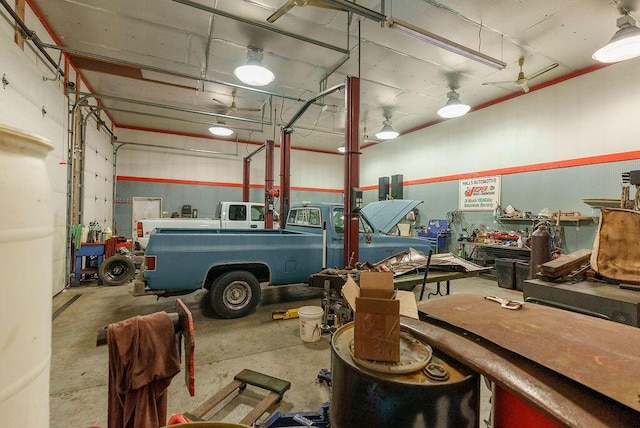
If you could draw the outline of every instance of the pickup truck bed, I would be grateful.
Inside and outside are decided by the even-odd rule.
[[[260,301],[262,283],[275,286],[308,282],[309,277],[327,267],[343,267],[344,237],[342,232],[344,220],[343,206],[338,204],[315,203],[295,206],[290,209],[285,230],[243,229],[156,229],[151,235],[145,254],[144,281],[137,281],[134,295],[152,294],[166,296],[189,293],[203,288],[210,290],[209,297],[212,308],[220,317],[231,318],[244,316],[252,312]],[[360,220],[359,262],[377,262],[411,247],[426,254],[430,248],[428,241],[417,238],[383,234],[376,224],[368,219],[363,209]],[[396,201],[381,201],[397,212],[392,216],[387,216],[382,205],[376,205],[375,218],[383,220],[387,228],[396,219],[402,218],[405,211],[413,209],[420,201]],[[323,232],[322,225],[326,225],[326,247],[323,243]],[[323,267],[323,251],[327,261]]]

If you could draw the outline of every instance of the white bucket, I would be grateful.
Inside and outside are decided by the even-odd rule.
[[[298,315],[300,323],[300,337],[302,341],[309,342],[315,342],[321,340],[321,332],[323,311],[321,307],[313,306],[304,306],[298,309]]]
[[[51,316],[53,233],[53,207],[51,187],[44,160],[47,154],[53,147],[45,140],[12,128],[0,126],[0,192],[3,202],[0,211],[0,271],[3,275],[2,296],[0,300],[0,336],[3,350],[0,354],[0,414],[2,418],[1,426],[44,427],[49,426],[49,385],[51,350]]]

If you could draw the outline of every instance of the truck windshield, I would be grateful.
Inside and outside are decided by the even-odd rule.
[[[264,207],[259,205],[252,205],[251,208],[251,221],[264,221]]]
[[[335,232],[340,234],[344,233],[344,207],[337,207],[339,208],[334,208],[332,214]],[[361,216],[359,223],[359,233],[372,233],[373,229],[369,223]]]

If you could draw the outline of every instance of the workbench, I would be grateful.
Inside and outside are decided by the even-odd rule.
[[[468,259],[479,260],[494,260],[497,258],[512,258],[526,260],[530,260],[530,248],[513,246],[466,241],[459,241],[459,243],[465,247],[465,255],[466,253]],[[475,247],[476,257],[471,257],[475,249],[467,252],[466,247],[469,245]],[[478,254],[482,252],[486,257],[483,259],[479,258]]]
[[[97,274],[104,258],[105,252],[105,242],[91,242],[81,243],[80,248],[75,248],[75,272],[74,285],[80,285],[81,277],[84,274]],[[97,266],[94,268],[87,267],[83,269],[83,257],[92,257],[97,257]],[[98,275],[98,284],[103,284]]]
[[[454,280],[479,276],[481,273],[489,271],[491,267],[480,267],[470,271],[439,271],[429,270],[426,281],[424,279],[424,273],[405,275],[399,276],[394,278],[394,282],[395,288],[404,289],[412,289],[418,285],[430,283],[437,283],[435,293],[428,293],[427,298],[431,296],[442,296],[450,294],[450,282]]]

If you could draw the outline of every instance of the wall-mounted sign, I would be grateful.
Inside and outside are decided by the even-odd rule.
[[[485,177],[459,180],[459,210],[464,211],[490,211],[495,209],[500,203],[501,176],[492,176],[490,177]]]

